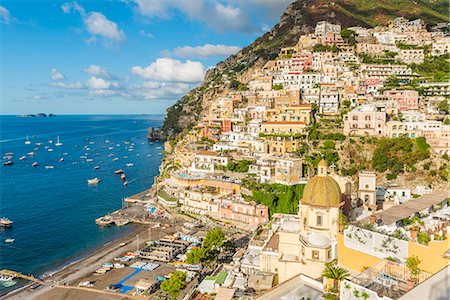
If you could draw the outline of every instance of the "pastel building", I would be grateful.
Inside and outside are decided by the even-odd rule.
[[[263,205],[252,202],[246,202],[241,196],[237,195],[230,197],[224,197],[221,201],[219,208],[219,218],[221,219],[234,221],[246,223],[252,226],[257,226],[257,225],[265,223],[269,221],[269,216],[268,207]]]
[[[384,96],[386,96],[388,100],[391,99],[397,102],[399,111],[413,110],[418,109],[419,97],[418,92],[413,90],[390,90],[384,92]]]
[[[374,105],[362,105],[347,113],[344,117],[344,129],[343,131],[345,135],[384,135],[385,131],[386,113],[382,111],[378,111]]]

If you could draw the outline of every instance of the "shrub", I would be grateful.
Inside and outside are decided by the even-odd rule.
[[[397,174],[393,173],[390,173],[386,175],[387,180],[393,180],[397,178]]]

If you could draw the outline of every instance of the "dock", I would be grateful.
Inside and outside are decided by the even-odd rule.
[[[3,269],[5,270],[0,270],[0,274],[9,275],[7,276],[12,276],[15,278],[21,278],[30,281],[36,282],[40,284],[44,284],[46,283],[42,280],[37,278],[32,275],[25,275],[15,271],[9,270]]]

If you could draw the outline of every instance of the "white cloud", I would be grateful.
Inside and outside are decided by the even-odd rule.
[[[93,76],[87,80],[87,87],[93,89],[110,89],[119,88],[120,86],[118,82],[113,82],[105,80],[105,79]]]
[[[51,79],[55,81],[60,80],[64,80],[65,78],[66,77],[55,68],[52,68],[51,71]]]
[[[155,36],[151,33],[147,32],[144,30],[140,30],[140,33],[141,35],[151,39],[155,38],[153,37]]]
[[[118,28],[118,25],[114,22],[107,19],[103,14],[97,12],[93,12],[88,14],[88,16],[84,20],[85,25],[88,32],[94,35],[97,35],[102,37],[116,42],[120,42],[124,40],[125,36],[122,30]]]
[[[138,95],[146,99],[152,100],[153,99],[158,100],[162,100],[175,99],[188,92],[191,88],[189,84],[185,83],[162,82],[146,81],[141,84],[136,86],[138,91]]]
[[[82,18],[85,25],[85,30],[93,36],[86,40],[89,43],[95,42],[95,36],[101,37],[106,41],[113,42],[117,43],[123,41],[126,37],[124,33],[115,22],[109,20],[106,16],[101,13],[97,12],[91,12],[87,13],[83,7],[76,2],[72,2],[68,3],[61,4],[61,8],[65,14],[73,12],[79,13]]]
[[[5,6],[0,6],[0,23],[7,24],[9,24],[10,23],[12,18],[11,17],[9,10],[4,7]]]
[[[228,56],[237,53],[241,48],[237,46],[229,46],[220,44],[214,45],[210,44],[206,44],[202,46],[191,47],[193,46],[185,46],[174,49],[171,53],[177,56],[191,58],[195,57],[204,58],[212,56]]]
[[[91,64],[90,66],[85,69],[85,72],[91,75],[93,75],[105,78],[111,78],[111,76],[104,67],[99,66],[97,65]]]
[[[188,60],[185,62],[168,58],[159,58],[147,67],[133,66],[131,70],[132,73],[139,76],[144,79],[149,80],[154,80],[176,82],[182,82],[197,83],[202,81],[205,73],[205,69],[202,63]]]
[[[81,89],[85,88],[82,83],[78,82],[69,83],[63,82],[52,82],[48,84],[50,85],[50,86],[62,88],[67,89]]]

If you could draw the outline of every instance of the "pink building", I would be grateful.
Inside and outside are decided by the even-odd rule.
[[[399,110],[401,111],[418,109],[418,101],[419,96],[417,91],[411,90],[388,90],[390,91],[385,91],[384,94],[387,98],[389,100],[391,99],[397,102]]]
[[[356,108],[348,113],[344,117],[344,135],[383,135],[385,130],[386,116],[385,112],[378,111],[374,105],[363,105]]]
[[[219,216],[221,219],[242,222],[246,223],[250,225],[255,226],[259,224],[265,223],[269,221],[268,207],[263,205],[250,202],[244,202],[241,196],[236,196],[232,198],[223,198],[219,207]]]

